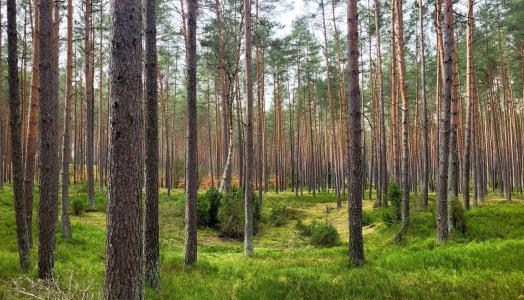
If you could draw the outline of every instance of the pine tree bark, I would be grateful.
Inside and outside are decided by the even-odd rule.
[[[144,24],[145,40],[145,86],[146,108],[146,135],[145,162],[146,166],[145,203],[145,233],[144,237],[145,241],[144,249],[145,261],[145,280],[147,285],[157,289],[160,285],[159,268],[159,232],[158,209],[158,153],[159,149],[158,140],[158,97],[157,74],[156,23],[156,0],[147,0],[145,3],[145,20]],[[167,169],[166,174],[171,171]],[[164,109],[164,118],[165,116],[165,107]]]
[[[251,0],[244,0],[244,5],[245,47],[245,61],[246,83],[247,105],[247,124],[246,128],[247,132],[246,143],[246,148],[247,155],[246,160],[246,174],[245,197],[244,201],[245,205],[245,210],[244,253],[249,256],[253,251],[253,205],[252,201],[253,187],[253,163],[254,159],[253,138],[253,89],[252,66],[252,35]]]
[[[22,272],[28,272],[30,265],[30,246],[26,221],[26,209],[23,197],[23,174],[21,125],[19,87],[17,56],[17,38],[16,19],[17,9],[15,0],[7,0],[7,24],[8,46],[8,72],[10,121],[11,143],[11,163],[13,167],[13,181],[14,203],[16,227],[19,256],[19,261]]]
[[[349,81],[348,110],[348,137],[349,141],[348,156],[348,165],[349,181],[352,186],[349,190],[348,201],[349,223],[349,254],[350,264],[361,265],[364,260],[364,253],[362,231],[362,199],[363,195],[362,176],[363,165],[362,158],[361,102],[359,80],[359,48],[358,25],[358,0],[348,0],[347,6],[348,46],[348,75]]]
[[[121,0],[110,2],[111,23],[110,40],[110,74],[109,78],[110,88],[109,152],[108,203],[106,254],[105,299],[143,299],[144,295],[142,226],[141,222],[142,212],[141,194],[142,178],[142,161],[141,156],[142,138],[140,133],[142,125],[142,16],[140,0]],[[138,151],[128,151],[134,148]]]
[[[66,74],[66,95],[64,111],[64,126],[63,141],[62,164],[62,193],[61,197],[62,201],[61,222],[62,232],[65,238],[70,239],[72,236],[68,208],[68,198],[69,182],[70,178],[69,173],[69,162],[71,155],[70,126],[71,128],[71,108],[73,97],[73,89],[72,87],[73,77],[73,7],[72,0],[67,0],[67,51]]]
[[[437,235],[436,242],[439,244],[448,239],[449,230],[448,217],[448,179],[450,131],[450,125],[453,77],[452,74],[453,54],[452,50],[453,36],[453,0],[444,0],[444,7],[444,80],[443,95],[441,111],[439,139],[439,170],[438,174],[439,178],[437,196]]]
[[[94,158],[94,82],[94,58],[93,51],[92,28],[92,11],[93,9],[92,0],[85,0],[85,13],[84,17],[85,21],[85,31],[84,44],[85,58],[86,102],[86,114],[87,132],[86,151],[88,183],[88,208],[91,210],[95,208],[94,195],[94,174],[93,170]]]
[[[38,217],[39,237],[39,243],[38,252],[39,256],[38,267],[38,274],[40,278],[48,278],[52,277],[54,261],[55,233],[58,205],[59,164],[58,159],[58,104],[57,75],[58,61],[54,59],[57,48],[54,44],[59,41],[55,39],[52,2],[48,0],[40,0],[40,26],[39,51],[40,95],[41,99],[40,114],[40,197]]]
[[[196,73],[197,69],[196,62],[196,30],[197,26],[196,22],[197,0],[187,0],[188,11],[187,18],[187,35],[188,39],[187,48],[187,77],[188,81],[187,88],[187,145],[186,168],[186,201],[185,224],[185,242],[184,246],[185,260],[185,265],[193,265],[197,259],[197,216],[196,205],[198,184],[197,143],[197,103],[196,94],[197,80]]]
[[[473,28],[474,24],[473,13],[473,0],[468,0],[467,3],[468,8],[467,19],[466,49],[467,63],[466,61],[467,77],[466,114],[465,144],[464,148],[463,167],[463,200],[465,210],[470,208],[469,186],[470,176],[470,161],[472,126],[472,97],[474,97],[474,76],[473,53]]]
[[[430,170],[429,166],[430,162],[429,153],[429,129],[428,114],[427,99],[426,82],[425,49],[424,24],[424,4],[422,0],[418,0],[418,32],[419,30],[418,39],[419,54],[420,74],[420,85],[419,95],[422,100],[423,128],[423,171],[422,178],[423,176],[422,185],[422,206],[425,211],[428,207],[428,199],[429,177]]]
[[[401,231],[405,231],[409,221],[409,139],[409,102],[406,83],[406,74],[404,60],[404,49],[403,26],[402,0],[395,0],[395,34],[397,42],[397,67],[400,89],[400,93],[402,100],[401,118],[402,126],[402,153],[401,176],[402,202],[402,206],[401,210],[402,214],[402,227]]]
[[[24,199],[26,210],[26,222],[28,230],[28,235],[30,246],[32,245],[32,217],[34,189],[34,183],[35,161],[37,146],[37,136],[39,113],[39,104],[40,100],[38,63],[39,59],[39,7],[39,0],[34,0],[34,7],[35,8],[34,15],[33,38],[33,56],[32,73],[30,105],[27,134],[25,155],[24,178]]]

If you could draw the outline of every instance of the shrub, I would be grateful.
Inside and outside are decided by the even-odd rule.
[[[394,209],[395,214],[397,221],[401,221],[401,209],[402,193],[399,186],[397,182],[393,182],[388,185],[388,187],[387,196],[388,200],[392,205]]]
[[[197,204],[197,218],[198,226],[205,226],[214,227],[218,222],[217,215],[220,204],[221,194],[217,189],[212,187],[213,188],[208,189],[205,194],[198,197]]]
[[[390,226],[397,221],[397,218],[395,209],[392,207],[387,207],[389,208],[385,208],[381,209],[381,220],[388,226]]]
[[[279,206],[272,208],[271,213],[269,218],[271,223],[276,226],[282,226],[287,224],[290,220],[295,219],[296,219],[298,214],[297,210],[281,205],[283,206]]]
[[[332,247],[338,245],[340,242],[340,237],[338,232],[334,226],[328,223],[318,224],[313,227],[312,233],[310,239],[311,244],[318,247]]]
[[[465,211],[463,207],[461,202],[455,197],[451,197],[453,198],[450,198],[450,205],[451,221],[453,228],[455,228],[460,232],[465,235],[466,229],[466,222]]]
[[[242,191],[238,189],[232,189],[231,191],[224,195],[217,213],[219,223],[220,235],[226,237],[236,238],[240,239],[243,238],[244,232],[244,199]],[[253,208],[254,230],[255,234],[258,230],[258,226],[260,219],[260,211],[255,197],[253,197]]]
[[[304,237],[309,237],[309,242],[313,245],[319,247],[332,247],[338,245],[340,242],[340,237],[338,232],[334,226],[328,223],[319,223],[314,221],[309,225],[305,224],[300,220],[298,220],[295,227],[299,232],[300,235]]]
[[[79,198],[74,198],[72,202],[72,206],[74,214],[74,215],[79,216],[82,212],[84,209],[84,202]]]
[[[362,211],[362,224],[363,226],[367,226],[373,223],[373,218],[370,213],[366,212],[367,211]]]

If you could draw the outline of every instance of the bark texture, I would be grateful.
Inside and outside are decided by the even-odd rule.
[[[111,1],[110,64],[110,102],[108,204],[106,254],[105,299],[144,299],[142,227],[141,183],[142,173],[141,151],[142,143],[141,135],[142,117],[142,23],[141,0],[121,0]]]

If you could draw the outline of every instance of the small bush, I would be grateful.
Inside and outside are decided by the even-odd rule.
[[[244,199],[242,191],[238,189],[234,189],[225,194],[218,211],[218,217],[220,232],[220,236],[235,238],[239,239],[243,238],[244,232]],[[257,233],[260,219],[260,212],[255,196],[252,200],[253,206],[254,232]]]
[[[272,208],[271,213],[269,217],[270,222],[275,226],[279,227],[280,226],[286,225],[290,220],[298,218],[297,217],[298,213],[296,210],[282,205],[274,208]]]
[[[465,211],[463,207],[461,202],[455,197],[454,197],[450,199],[450,204],[451,222],[453,227],[463,234],[465,234],[466,230],[466,222]]]
[[[373,223],[373,218],[370,213],[366,212],[367,211],[362,211],[362,224],[363,226],[367,226]]]
[[[328,223],[318,224],[313,227],[312,233],[310,239],[311,244],[318,247],[332,247],[338,245],[340,242],[340,237],[338,232],[334,226]]]
[[[399,186],[397,182],[393,182],[388,185],[388,187],[387,196],[388,200],[392,205],[394,209],[397,221],[401,221],[401,209],[402,193]]]
[[[206,226],[213,227],[217,225],[218,221],[217,215],[220,204],[220,201],[222,197],[221,193],[217,189],[212,187],[213,188],[208,189],[204,195],[198,197],[197,206],[197,218],[198,226]]]
[[[298,220],[295,227],[299,232],[300,235],[304,237],[309,237],[309,242],[313,245],[317,247],[332,247],[338,245],[340,242],[340,237],[338,232],[334,226],[328,223],[319,223],[314,221],[309,225],[305,224],[300,220]]]
[[[388,227],[390,226],[397,221],[397,217],[395,209],[393,207],[389,207],[381,210],[381,219]]]
[[[295,227],[295,229],[300,233],[298,234],[304,237],[310,237],[312,234],[312,230],[316,223],[314,221],[313,223],[309,225],[305,224],[299,219],[296,224]]]
[[[74,215],[78,216],[82,213],[84,209],[84,205],[83,201],[79,198],[74,198],[72,202],[72,206]]]

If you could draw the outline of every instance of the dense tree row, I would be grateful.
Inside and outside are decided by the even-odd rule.
[[[38,227],[38,273],[41,278],[52,277],[60,185],[61,227],[64,238],[72,237],[68,208],[69,181],[87,184],[89,210],[96,209],[95,192],[107,189],[108,203],[105,298],[111,299],[142,299],[144,284],[159,287],[159,251],[158,188],[186,190],[184,264],[191,265],[197,261],[197,189],[213,186],[227,193],[234,185],[243,188],[245,209],[244,254],[254,252],[252,195],[256,193],[261,208],[264,192],[291,190],[296,194],[326,192],[335,193],[339,209],[347,198],[349,214],[349,256],[352,264],[363,264],[362,199],[376,190],[375,207],[388,207],[387,190],[391,182],[400,183],[402,226],[396,238],[401,239],[409,225],[410,208],[429,209],[428,193],[436,191],[437,244],[447,239],[451,229],[449,207],[460,195],[465,209],[482,204],[489,189],[503,194],[510,202],[513,193],[523,191],[524,181],[523,108],[524,78],[524,23],[522,2],[512,0],[481,3],[442,1],[366,1],[348,0],[345,13],[338,1],[318,0],[305,3],[306,11],[317,11],[296,18],[286,31],[274,19],[274,12],[282,5],[273,1],[188,0],[184,1],[123,0],[111,2],[108,9],[105,0],[66,1],[65,5],[47,0],[19,1],[7,0],[7,70],[3,70],[3,55],[0,60],[0,72],[9,78],[0,84],[0,186],[7,182],[13,184],[20,266],[26,272],[31,262],[34,178],[39,184]],[[65,16],[66,35],[59,29]]]

